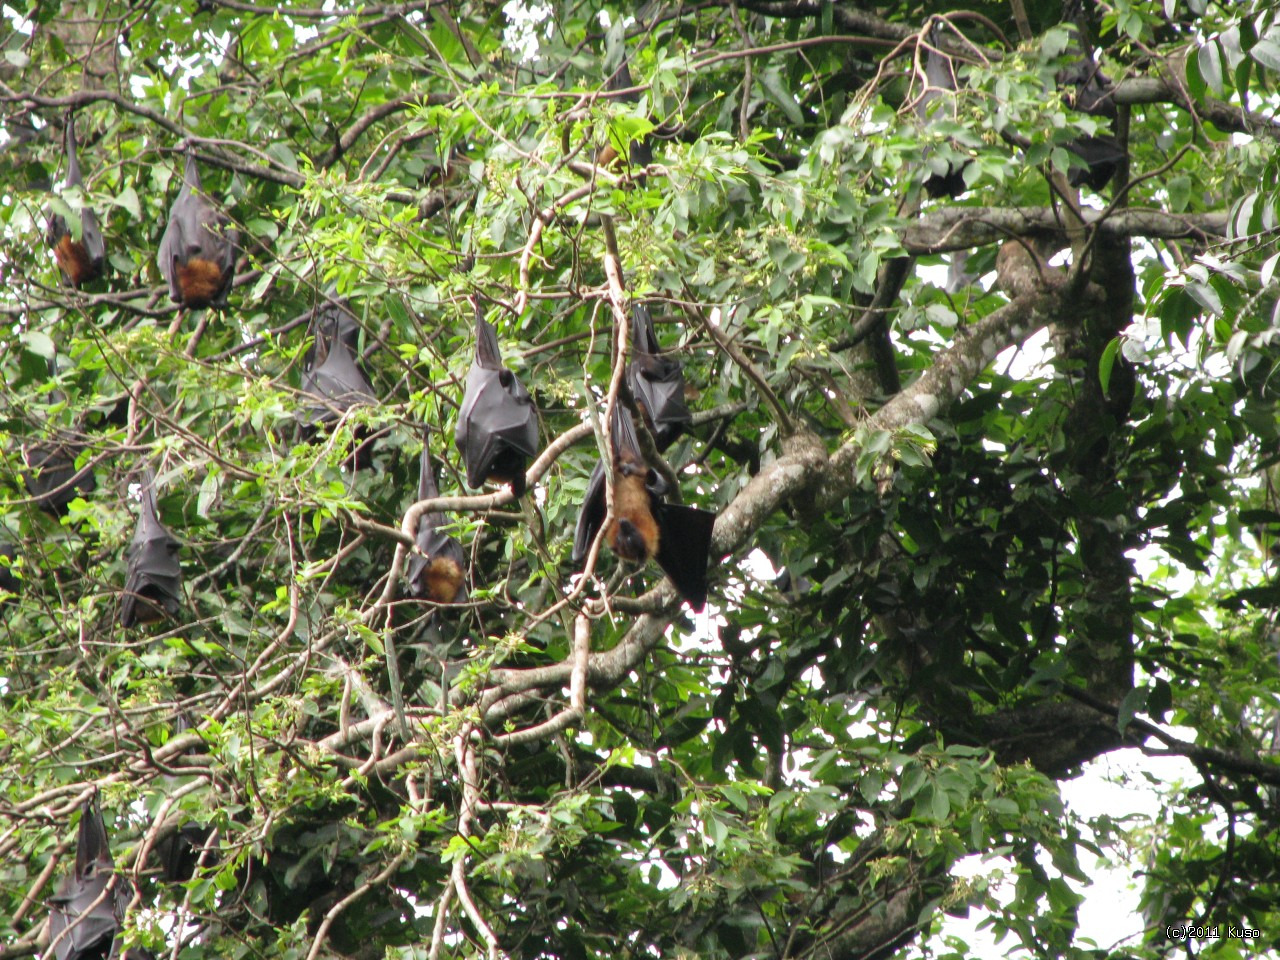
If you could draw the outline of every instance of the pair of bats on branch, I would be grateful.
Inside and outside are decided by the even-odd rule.
[[[1073,186],[1087,185],[1095,191],[1103,189],[1115,174],[1126,155],[1112,130],[1117,113],[1112,84],[1091,55],[1082,50],[1078,27],[1072,48],[1077,60],[1057,73],[1055,80],[1067,103],[1081,112],[1105,121],[1098,133],[1075,138],[1064,146],[1079,160],[1068,170],[1068,181]],[[940,47],[937,23],[927,31],[928,45],[923,60],[926,88],[916,103],[915,111],[921,121],[928,122],[940,108],[938,102],[953,95],[957,87],[954,61]],[[945,161],[925,154],[924,159],[927,174],[922,186],[930,199],[948,196],[955,200],[968,189],[963,175],[970,162]]]
[[[579,565],[585,560],[602,528],[606,542],[619,557],[642,566],[654,559],[692,609],[701,611],[707,599],[707,571],[715,513],[665,501],[672,488],[666,478],[650,464],[637,435],[632,415],[618,399],[610,415],[611,463],[599,462],[590,477],[575,531],[572,561]],[[638,412],[659,454],[670,446],[693,419],[685,401],[685,384],[681,362],[662,355],[648,307],[637,303],[632,313],[632,360],[627,371],[627,383]],[[612,486],[612,510],[606,495]],[[611,484],[606,479],[606,469],[612,473]]]
[[[96,792],[81,805],[74,867],[50,898],[49,938],[55,960],[155,960],[149,951],[136,947],[124,950],[118,935],[131,896],[127,882],[116,874],[105,825]],[[197,825],[186,824],[157,844],[164,879],[175,882],[189,879],[194,868],[196,850],[205,844],[209,831]]]
[[[701,611],[707,597],[707,568],[715,513],[665,502],[671,486],[646,458],[629,411],[615,402],[611,419],[612,463],[598,463],[590,479],[577,524],[572,561],[580,566],[603,527],[606,541],[621,558],[641,566],[654,559],[693,608]],[[536,455],[538,437],[536,415],[531,398],[516,376],[502,365],[495,329],[485,319],[476,303],[476,351],[454,436],[463,458],[468,486],[479,487],[486,481],[509,484],[517,497],[525,493],[527,459]],[[628,388],[659,452],[669,447],[692,419],[686,403],[682,364],[661,354],[650,312],[639,304],[633,311],[633,358],[627,373]],[[442,516],[428,512],[420,520],[416,539],[420,555],[411,556],[406,572],[413,595],[450,603],[463,593],[463,554],[457,541],[441,532]],[[425,439],[417,495],[421,501],[438,495]],[[612,472],[613,510],[608,510],[606,468]]]
[[[224,305],[233,279],[238,237],[228,216],[210,201],[203,191],[195,157],[189,152],[185,160],[183,185],[172,205],[157,257],[172,300],[190,310]],[[71,222],[59,212],[50,214],[47,239],[67,283],[78,289],[102,276],[105,269],[105,243],[95,211],[85,204]],[[67,186],[83,190],[83,179],[77,152],[73,118],[69,118],[66,126]]]

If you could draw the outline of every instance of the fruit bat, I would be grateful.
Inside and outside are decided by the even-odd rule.
[[[440,513],[431,512],[420,515],[416,543],[423,556],[415,554],[410,557],[406,569],[406,576],[413,596],[439,603],[452,603],[465,599],[465,557],[461,546],[456,539],[441,532],[439,528],[444,518]],[[438,497],[438,491],[425,436],[420,463],[420,475],[417,497],[419,501]]]
[[[9,566],[0,563],[0,594],[6,593],[15,595],[19,593],[20,585]],[[4,541],[0,546],[0,555],[12,563],[16,556],[16,545]],[[13,597],[7,596],[0,599],[0,603],[12,602]]]
[[[1117,108],[1113,98],[1110,81],[1092,58],[1087,56],[1058,72],[1056,79],[1068,103],[1080,112],[1105,119],[1109,129],[1117,116]],[[1066,148],[1082,161],[1082,165],[1073,165],[1067,174],[1071,186],[1087,185],[1098,192],[1107,185],[1115,174],[1125,155],[1113,133],[1107,132],[1078,138],[1066,144]]]
[[[83,436],[73,431],[66,431],[59,434],[56,439],[33,441],[22,446],[21,455],[26,468],[20,475],[26,489],[40,507],[55,516],[64,516],[71,501],[80,496],[86,496],[96,489],[96,479],[89,466],[77,471],[75,467],[77,448],[84,445]],[[49,395],[53,403],[65,402],[66,396],[56,387]],[[51,380],[57,377],[56,356],[48,359],[48,368]]]
[[[370,382],[356,361],[356,345],[359,333],[359,322],[343,305],[331,302],[319,310],[313,321],[314,340],[306,358],[300,386],[302,391],[320,402],[308,408],[305,419],[308,425],[333,425],[351,406],[361,403],[375,403],[377,399]]]
[[[669,447],[693,418],[685,402],[685,383],[682,362],[661,355],[652,318],[645,304],[634,304],[632,315],[632,359],[627,372],[627,382],[641,414],[652,434],[659,453]]]
[[[641,173],[653,160],[653,152],[650,137],[645,137],[629,140],[628,159],[630,167]],[[625,56],[617,69],[613,71],[606,82],[606,89],[611,92],[627,89],[635,85]],[[611,136],[611,142],[602,148],[596,158],[596,163],[601,166],[609,166],[615,162],[618,156],[618,145],[612,142]],[[639,102],[635,93],[628,93],[616,98],[621,102],[632,103]],[[636,177],[643,182],[643,177]]]
[[[184,184],[171,208],[168,222],[161,240],[159,256],[160,270],[168,283],[171,299],[189,309],[226,305],[226,295],[233,280],[238,234],[231,226],[230,218],[210,202],[203,192],[194,155],[188,153],[185,161]]]
[[[455,442],[465,463],[467,486],[478,489],[486,480],[510,485],[515,496],[522,496],[526,490],[525,472],[528,459],[537,455],[538,429],[535,410],[531,397],[513,373],[502,366],[495,328],[484,319],[478,301],[476,307],[476,340],[475,359],[467,377],[466,386],[455,433]]]
[[[115,954],[115,937],[125,910],[131,898],[122,880],[117,880],[113,889],[107,889],[114,875],[114,864],[96,794],[82,805],[74,872],[66,877],[58,890],[50,899],[50,938],[56,960],[99,960]]]
[[[185,823],[155,844],[154,850],[160,862],[164,879],[170,882],[185,882],[191,878],[199,859],[200,853],[210,834],[210,829],[198,823]],[[191,728],[192,724],[187,715],[179,712],[174,725],[174,737]],[[177,784],[178,778],[165,773],[164,779],[171,787]]]
[[[127,550],[127,577],[119,615],[120,624],[127,628],[140,624],[153,622],[165,615],[175,616],[181,605],[181,568],[177,555],[180,544],[163,525],[158,517],[154,489],[154,476],[147,470],[142,484],[140,512],[133,539]]]
[[[86,466],[77,472],[75,464],[74,440],[69,437],[65,440],[37,441],[24,445],[21,450],[23,461],[27,468],[21,475],[25,486],[40,507],[55,516],[65,515],[70,503],[78,497],[86,496],[96,489],[96,479],[91,469]]]
[[[715,514],[705,510],[663,502],[669,484],[644,460],[630,413],[618,402],[611,417],[613,456],[613,519],[606,530],[606,540],[619,557],[641,565],[654,558],[695,612],[703,610],[707,595],[707,570]],[[606,488],[603,462],[598,465],[590,478],[575,532],[573,562],[581,565],[606,517]]]
[[[102,276],[105,263],[105,244],[95,212],[87,205],[80,210],[80,227],[78,240],[73,229],[61,215],[51,213],[47,233],[47,240],[66,279],[76,289]],[[73,119],[69,119],[66,126],[67,186],[84,189],[77,153]]]
[[[929,106],[936,101],[945,97],[952,99],[956,86],[952,60],[936,48],[937,32],[936,27],[929,31],[930,48],[925,50],[924,63],[927,88],[916,104],[916,113],[922,121],[929,122]],[[931,160],[926,152],[923,158],[929,173],[923,184],[924,189],[929,197],[935,199],[945,196],[956,199],[967,190],[963,173],[969,162],[944,162],[940,159]]]

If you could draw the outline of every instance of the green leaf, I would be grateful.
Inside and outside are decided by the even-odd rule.
[[[1273,71],[1280,72],[1280,43],[1272,39],[1265,38],[1258,41],[1249,51],[1250,56],[1259,63]]]
[[[1117,726],[1121,734],[1123,734],[1139,712],[1143,710],[1146,704],[1147,696],[1147,687],[1139,686],[1132,689],[1126,694],[1118,708]]]
[[[1216,39],[1211,39],[1203,44],[1198,50],[1196,60],[1200,75],[1215,95],[1221,97],[1225,94],[1223,56],[1220,44]]]
[[[1098,374],[1101,387],[1105,394],[1108,390],[1113,367],[1120,348],[1121,341],[1118,337],[1112,339],[1104,349],[1099,361]]]

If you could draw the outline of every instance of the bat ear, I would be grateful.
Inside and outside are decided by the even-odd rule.
[[[184,184],[193,191],[201,189],[201,181],[198,168],[196,161],[192,144],[188,141],[184,170]]]
[[[89,865],[101,859],[110,859],[105,826],[100,809],[97,789],[83,804],[77,837],[76,871],[78,875],[83,875],[88,869]]]

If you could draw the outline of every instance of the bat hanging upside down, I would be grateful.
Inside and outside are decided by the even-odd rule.
[[[127,577],[118,619],[124,628],[160,620],[163,616],[175,616],[182,605],[181,566],[177,556],[180,544],[160,521],[155,500],[154,478],[148,469],[142,484],[140,513],[134,536],[127,550]]]
[[[199,309],[211,306],[225,306],[227,293],[233,280],[238,234],[231,226],[230,218],[211,203],[204,193],[194,155],[188,153],[185,163],[183,187],[172,205],[168,222],[160,244],[159,265],[169,287],[171,299],[188,309]]]
[[[476,305],[476,346],[474,362],[469,372],[455,433],[455,443],[462,454],[468,487],[478,488],[486,481],[510,485],[515,496],[522,496],[526,488],[526,470],[528,459],[537,456],[538,428],[535,408],[528,392],[511,371],[503,367],[495,329],[485,320],[477,300]]]
[[[670,488],[662,476],[645,461],[630,413],[617,402],[611,420],[613,455],[613,516],[605,530],[605,540],[619,557],[642,566],[653,558],[695,612],[703,609],[708,594],[707,571],[715,514],[704,510],[665,502],[663,498]],[[604,463],[600,463],[592,474],[577,523],[572,560],[581,565],[606,517]]]
[[[439,603],[453,603],[466,599],[465,574],[465,557],[461,546],[456,539],[439,530],[443,518],[440,513],[425,513],[419,518],[416,543],[422,555],[411,555],[406,566],[406,576],[413,596]],[[417,497],[419,501],[436,498],[439,494],[433,471],[427,442],[428,438],[424,435],[424,445],[420,462],[420,477]]]
[[[47,240],[66,279],[76,289],[102,276],[105,263],[105,245],[95,212],[87,205],[80,210],[80,227],[78,240],[71,225],[60,215],[52,214],[49,220]],[[66,183],[68,187],[84,188],[78,160],[73,119],[69,118],[66,127],[66,152],[68,164]]]

